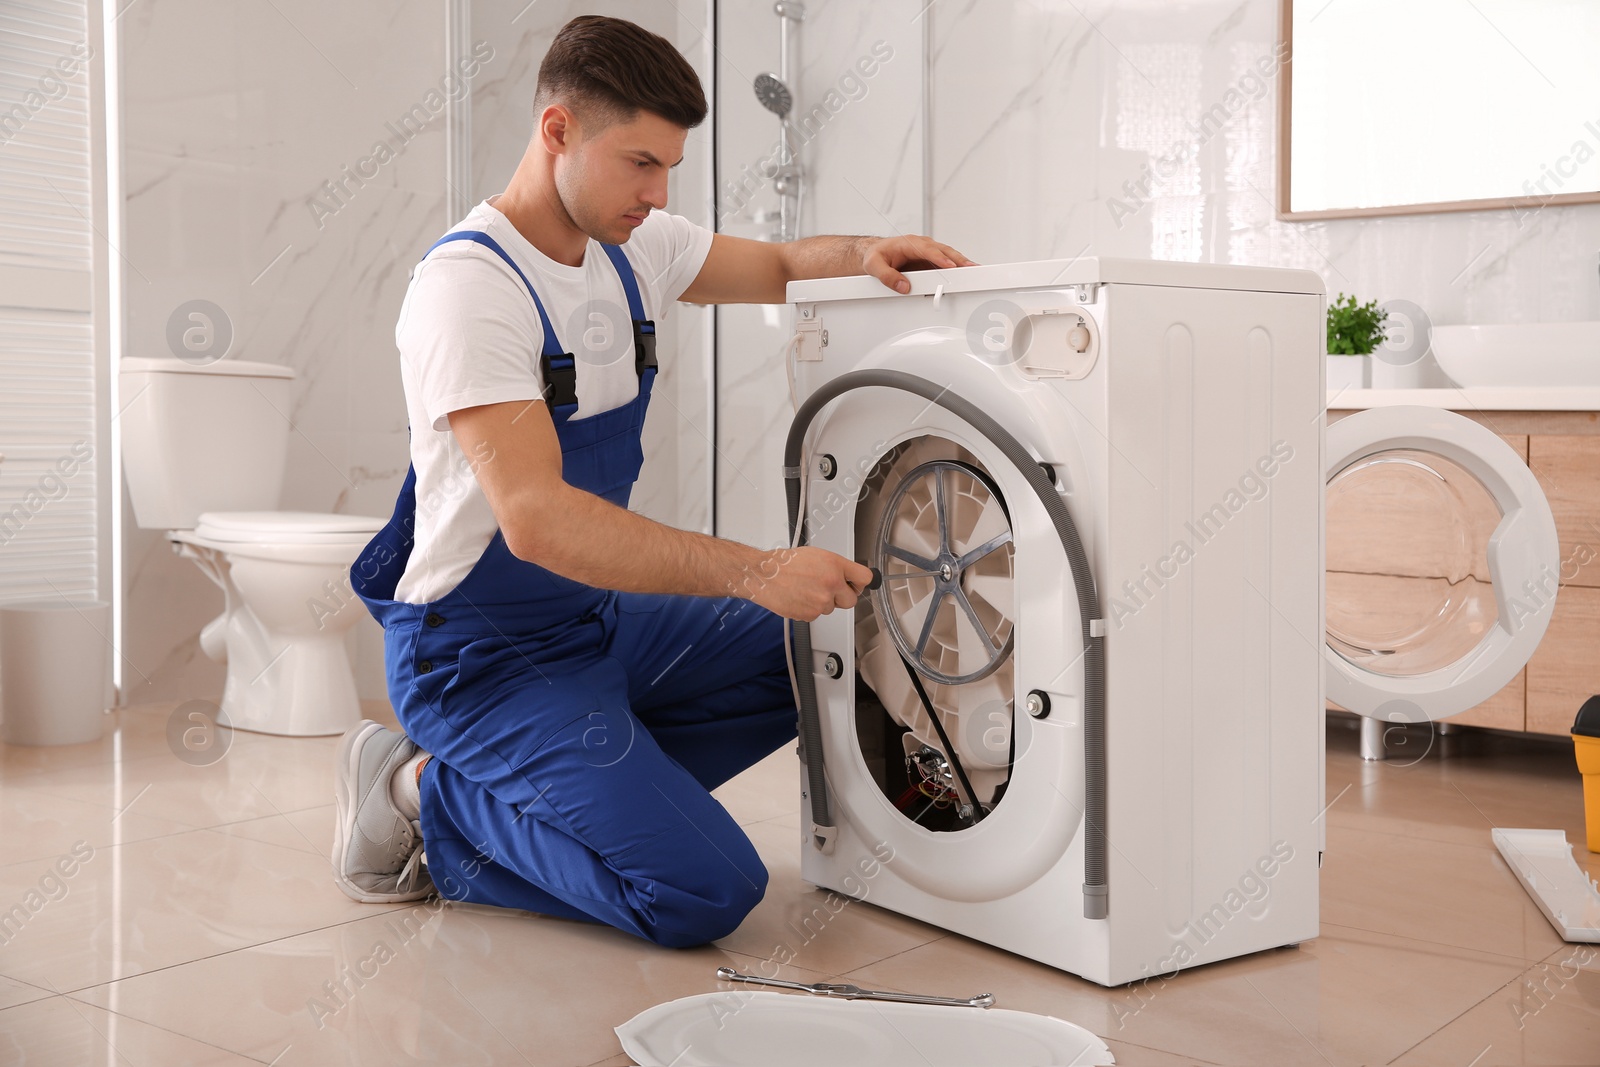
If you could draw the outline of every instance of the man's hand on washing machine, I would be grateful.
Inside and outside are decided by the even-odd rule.
[[[869,568],[825,549],[804,546],[777,550],[763,554],[756,568],[747,574],[738,594],[791,620],[809,622],[838,608],[854,608],[861,592],[874,578]]]
[[[909,292],[910,283],[900,271],[918,269],[941,269],[976,265],[952,247],[922,235],[902,235],[893,237],[821,235],[784,242],[766,242],[717,233],[700,271],[680,297],[683,302],[702,304],[749,302],[785,303],[787,283],[807,279],[867,274],[878,278],[886,286],[903,294]]]
[[[863,272],[878,278],[884,285],[902,294],[909,292],[911,284],[901,271],[948,268],[977,265],[952,247],[922,235],[902,235],[893,237],[875,239],[866,247],[862,263]]]

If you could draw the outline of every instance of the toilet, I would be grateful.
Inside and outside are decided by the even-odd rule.
[[[175,359],[122,358],[120,376],[123,467],[136,522],[141,528],[164,530],[175,551],[192,560],[223,592],[224,610],[201,631],[200,644],[208,657],[228,665],[221,709],[232,727],[269,734],[308,736],[340,734],[362,718],[345,636],[365,610],[349,588],[348,570],[361,549],[385,523],[381,518],[277,510],[290,434],[292,368],[231,359],[198,365]]]

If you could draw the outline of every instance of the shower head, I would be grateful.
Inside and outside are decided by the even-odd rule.
[[[781,118],[787,118],[793,103],[791,91],[776,75],[769,73],[761,73],[754,80],[754,89],[760,103],[768,110]]]

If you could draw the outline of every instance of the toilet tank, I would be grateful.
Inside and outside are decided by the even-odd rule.
[[[202,511],[270,511],[278,508],[289,438],[292,369],[282,366],[231,359],[198,366],[177,359],[126,357],[119,364],[123,468],[138,527],[154,529],[193,529]]]

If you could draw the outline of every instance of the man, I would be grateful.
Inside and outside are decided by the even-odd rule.
[[[365,722],[344,736],[336,769],[335,880],[355,900],[383,902],[442,896],[610,924],[665,946],[697,944],[729,934],[762,897],[768,875],[748,840],[708,791],[796,737],[796,712],[786,668],[781,618],[804,620],[853,605],[871,575],[865,566],[816,547],[774,553],[658,524],[625,509],[642,460],[639,435],[655,374],[653,320],[673,302],[783,302],[788,280],[865,272],[906,293],[901,267],[967,265],[959,252],[926,238],[820,237],[776,245],[713,234],[665,211],[668,171],[708,109],[695,72],[669,42],[626,21],[584,15],[559,31],[539,71],[533,137],[505,192],[477,206],[415,269],[396,330],[412,430],[412,468],[392,519],[351,569],[355,588],[385,627],[388,687],[405,736]]]

